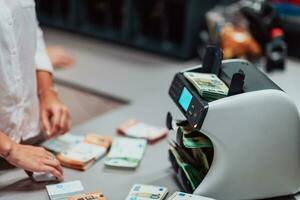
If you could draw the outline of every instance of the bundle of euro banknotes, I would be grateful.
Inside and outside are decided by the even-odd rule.
[[[111,149],[107,156],[105,161],[105,165],[110,167],[127,168],[136,168],[139,164],[144,154],[146,146],[147,146],[147,141],[144,139],[129,138],[121,137],[116,137],[113,141]]]
[[[184,72],[184,75],[187,80],[195,87],[200,95],[205,99],[209,101],[211,101],[219,99],[227,96],[228,94],[228,90],[229,90],[227,86],[217,75],[213,74],[204,73],[190,72]]]
[[[112,138],[110,136],[106,136],[94,134],[88,134],[85,136],[81,136],[75,135],[68,133],[68,134],[49,140],[43,143],[42,146],[56,154],[57,158],[63,166],[79,170],[86,170],[92,166],[96,161],[105,155],[110,147],[112,142]]]
[[[161,128],[157,127],[144,123],[137,121],[139,120],[133,119],[129,119],[118,127],[117,130],[118,133],[125,136],[135,138],[141,138],[145,139],[150,143],[154,143],[167,136],[168,131],[164,128]]]
[[[202,181],[209,170],[212,161],[213,155],[213,146],[210,140],[203,134],[198,131],[194,130],[190,125],[187,124],[178,126],[177,133],[177,141],[170,141],[169,157],[171,161],[172,165],[175,170],[177,174],[180,174],[180,180],[179,181],[184,189],[188,192],[193,192],[199,185]]]
[[[69,182],[54,184],[46,185],[46,189],[48,193],[50,200],[60,200],[64,199],[67,200],[71,197],[75,195],[82,194],[80,193],[84,191],[84,188],[81,182],[82,181],[77,180]]]
[[[155,200],[153,199],[159,200],[163,200],[167,196],[168,192],[167,188],[158,186],[141,184],[136,184],[134,185],[133,185],[128,195],[125,200]]]

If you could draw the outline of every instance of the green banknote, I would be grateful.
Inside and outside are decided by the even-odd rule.
[[[175,146],[173,146],[175,149],[177,153],[180,157],[183,160],[188,163],[197,168],[198,166],[198,165],[191,152],[191,151],[185,148],[180,147],[180,146],[175,143]]]
[[[189,72],[185,72],[184,75],[189,81],[197,90],[200,95],[204,98],[210,101],[213,100],[219,99],[224,97],[227,96],[229,90],[225,83],[220,79],[219,79],[217,75],[213,74],[203,73]]]
[[[199,148],[188,149],[180,147],[174,143],[170,145],[176,150],[176,152],[182,161],[183,159],[184,161],[184,162],[188,163],[192,166],[200,170],[202,174],[203,172],[205,175],[208,171],[210,166],[206,153],[211,151],[213,149],[211,148],[207,148],[203,149]],[[207,155],[210,156],[211,154]]]
[[[206,174],[209,170],[210,166],[209,167],[209,163],[206,155],[201,148],[197,148],[199,149],[192,149],[192,153],[195,160],[199,166],[199,168],[202,172],[202,173]]]
[[[190,129],[186,126],[184,127],[179,127],[183,133],[183,143],[186,148],[192,148],[190,149],[197,148],[209,148],[213,147],[213,146],[209,138],[200,132],[196,130]]]
[[[183,143],[186,148],[192,148],[190,149],[199,148],[210,148],[212,147],[212,143],[211,142],[206,136],[202,135],[201,135],[194,137],[186,137],[186,135],[183,135]]]
[[[200,170],[198,170],[187,162],[186,162],[182,159],[178,153],[175,148],[172,148],[170,149],[175,158],[177,163],[179,166],[183,171],[193,190],[195,190],[204,178],[204,174],[202,174]]]

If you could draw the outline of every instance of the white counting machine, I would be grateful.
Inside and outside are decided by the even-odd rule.
[[[245,60],[226,60],[222,61],[223,55],[221,50],[215,47],[208,47],[202,66],[188,69],[176,74],[169,90],[170,96],[184,115],[188,124],[209,138],[213,146],[213,157],[209,170],[197,188],[191,192],[216,199],[261,199],[296,194],[300,187],[300,120],[297,108],[293,102],[285,92],[254,66]],[[229,86],[229,92],[227,97],[208,102],[201,97],[193,86],[182,74],[187,71],[205,73],[214,73]],[[171,118],[167,116],[167,125],[170,129]]]

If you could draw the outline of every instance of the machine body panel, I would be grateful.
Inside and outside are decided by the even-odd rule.
[[[277,90],[263,90],[259,91],[246,93],[214,101],[209,104],[210,109],[208,111],[202,126],[201,132],[209,137],[213,143],[214,147],[214,159],[210,170],[195,192],[195,194],[199,194],[219,199],[259,199],[294,194],[298,192],[300,179],[300,121],[298,112],[295,105],[284,92]]]

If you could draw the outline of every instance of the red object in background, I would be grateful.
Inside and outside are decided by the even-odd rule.
[[[295,5],[300,6],[300,0],[289,0],[288,2]]]
[[[282,29],[280,28],[273,28],[271,31],[271,38],[282,37],[284,34]]]
[[[298,6],[300,6],[300,0],[271,0],[268,2],[275,3],[285,3],[292,4]]]

